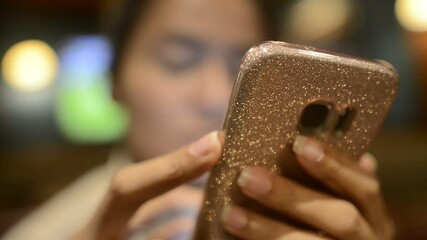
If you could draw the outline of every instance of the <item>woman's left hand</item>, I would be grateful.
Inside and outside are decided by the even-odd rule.
[[[380,240],[391,240],[394,235],[394,225],[392,220],[386,212],[381,194],[379,182],[375,175],[376,166],[374,158],[370,154],[366,154],[356,163],[334,150],[327,147],[315,140],[303,137],[298,137],[294,144],[294,150],[300,164],[306,172],[327,186],[343,199],[305,187],[284,177],[273,174],[262,168],[257,167],[244,169],[237,182],[245,194],[266,206],[313,227],[316,231],[300,229],[285,222],[279,222],[237,206],[228,207],[223,210],[222,221],[227,231],[243,239],[313,239]]]

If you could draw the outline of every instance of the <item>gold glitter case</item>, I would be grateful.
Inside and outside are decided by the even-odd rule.
[[[265,42],[252,47],[242,60],[239,76],[232,93],[226,118],[223,126],[224,142],[222,157],[212,171],[206,187],[205,199],[198,219],[194,240],[217,240],[236,239],[224,231],[220,222],[220,212],[223,207],[230,204],[240,205],[274,218],[287,219],[265,208],[251,199],[245,197],[237,185],[236,180],[241,170],[248,166],[261,166],[313,188],[323,191],[329,191],[305,173],[299,166],[292,151],[292,144],[298,134],[307,135],[321,140],[328,145],[345,153],[353,159],[358,159],[362,153],[366,151],[371,141],[379,129],[390,107],[398,89],[398,81],[396,73],[391,65],[381,61],[371,61],[307,47],[280,42]]]

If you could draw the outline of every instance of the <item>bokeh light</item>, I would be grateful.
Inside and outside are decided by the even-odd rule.
[[[398,20],[401,25],[406,29],[410,31],[418,32],[422,32],[427,31],[427,0],[396,0],[395,5],[395,12]]]
[[[126,128],[127,118],[123,109],[112,99],[111,94],[110,80],[108,72],[111,59],[111,48],[107,38],[100,36],[78,36],[67,41],[59,53],[61,69],[58,87],[55,115],[57,124],[61,133],[70,141],[84,143],[91,143],[110,142],[119,139],[123,134]]]
[[[70,140],[74,142],[91,143],[107,142],[116,140],[121,137],[125,129],[126,120],[124,111],[115,103],[111,99],[110,89],[104,84],[107,79],[100,77],[97,79],[92,79],[91,83],[82,88],[69,86],[61,89],[57,101],[56,119],[62,133]]]
[[[49,86],[56,78],[58,70],[58,62],[57,57],[53,49],[49,45],[42,41],[38,40],[26,40],[13,45],[6,53],[2,62],[2,72],[5,82],[14,89],[25,92],[32,92],[41,90]]]
[[[308,42],[323,41],[329,41],[339,37],[343,32],[348,31],[348,25],[354,13],[354,3],[350,0],[324,0],[320,1],[316,0],[301,0],[295,2],[284,16],[286,18],[285,22],[287,23],[287,35],[289,35],[296,41]]]

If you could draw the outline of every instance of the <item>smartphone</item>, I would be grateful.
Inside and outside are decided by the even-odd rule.
[[[236,239],[224,231],[220,222],[220,212],[223,207],[231,204],[243,206],[272,218],[287,219],[244,196],[237,184],[237,179],[242,169],[248,166],[260,166],[312,188],[325,192],[329,190],[305,173],[296,160],[292,147],[295,137],[300,134],[321,140],[329,146],[339,150],[356,161],[367,149],[383,122],[398,91],[398,79],[397,74],[391,65],[383,61],[372,61],[308,47],[281,42],[265,42],[254,46],[247,52],[242,61],[238,77],[234,87],[223,126],[223,146],[222,157],[211,173],[206,186],[205,198],[199,215],[194,240],[217,240]]]

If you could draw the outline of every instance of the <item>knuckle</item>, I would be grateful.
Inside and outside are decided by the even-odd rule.
[[[286,193],[284,194],[282,193],[278,196],[280,197],[272,197],[270,196],[266,198],[271,201],[275,200],[274,203],[278,206],[282,206],[282,208],[287,209],[287,208],[295,206],[298,202],[298,190],[297,190],[292,187],[288,187]]]
[[[111,181],[110,187],[110,191],[114,197],[119,198],[125,195],[128,191],[127,186],[127,181],[128,167],[124,167],[120,169],[114,174],[114,175]]]
[[[359,236],[364,224],[363,219],[360,214],[360,213],[356,207],[352,204],[348,202],[343,201],[338,208],[338,210],[340,213],[341,218],[336,222],[338,223],[337,230],[339,235],[345,239],[347,239],[355,236]]]
[[[373,181],[369,181],[368,184],[366,184],[362,190],[361,196],[361,200],[365,202],[369,202],[375,199],[380,195],[381,191],[381,187],[379,181],[375,180],[371,180]]]
[[[168,164],[167,178],[182,178],[185,172],[185,165],[184,159],[180,158],[173,158]]]
[[[319,161],[319,166],[318,170],[324,179],[332,179],[338,175],[342,168],[340,164],[338,164],[338,163],[334,157],[325,155],[323,158],[323,160]]]

